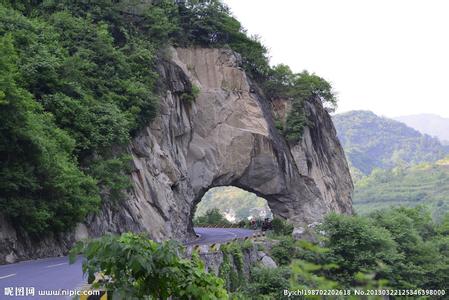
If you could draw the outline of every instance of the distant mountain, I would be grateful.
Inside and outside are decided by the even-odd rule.
[[[410,167],[405,168],[399,167],[389,170],[383,170],[377,169],[371,175],[367,176],[356,182],[353,202],[356,212],[363,214],[368,213],[376,209],[388,207],[394,205],[402,205],[409,206],[424,205],[430,208],[433,215],[436,219],[440,219],[443,215],[449,211],[449,160],[445,159],[431,164],[425,163]]]
[[[376,168],[385,169],[389,169],[398,166],[407,166],[423,162],[434,162],[445,157],[449,154],[449,147],[442,145],[438,139],[422,133],[398,121],[378,116],[369,111],[352,111],[342,114],[338,114],[333,117],[334,124],[336,128],[338,136],[342,144],[349,162],[353,176],[357,179],[369,174]]]
[[[449,118],[444,118],[435,114],[418,114],[414,115],[401,116],[393,119],[402,122],[411,127],[421,132],[422,133],[437,137],[445,144],[449,144]]]

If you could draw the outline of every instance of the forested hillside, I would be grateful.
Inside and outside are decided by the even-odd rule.
[[[449,211],[449,160],[447,159],[432,163],[424,163],[410,167],[397,167],[393,169],[387,170],[376,169],[372,174],[360,180],[355,184],[354,205],[357,212],[362,213],[370,212],[376,209],[386,208],[392,205],[400,205],[411,206],[424,205],[429,207],[432,214],[437,220]]]
[[[423,134],[409,127],[402,123],[384,117],[380,117],[369,111],[353,111],[335,115],[333,119],[338,135],[350,164],[353,174],[356,179],[363,175],[369,175],[375,168],[388,169],[398,166],[408,166],[423,162],[433,162],[443,158],[449,154],[449,147],[443,146],[438,139]]]

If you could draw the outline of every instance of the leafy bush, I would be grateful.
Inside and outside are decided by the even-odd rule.
[[[219,209],[215,208],[207,210],[205,214],[194,219],[194,224],[197,225],[217,225],[230,224],[230,223],[221,213]]]
[[[184,101],[190,102],[194,102],[198,96],[200,92],[200,90],[196,85],[192,85],[192,88],[190,92],[185,92],[180,95],[180,99]]]
[[[382,279],[378,280],[375,273],[358,272],[354,277],[354,280],[350,286],[338,281],[332,277],[334,270],[338,268],[337,264],[327,262],[326,254],[330,250],[301,240],[298,244],[301,253],[305,252],[304,258],[294,260],[290,266],[291,267],[290,290],[319,289],[344,289],[348,288],[365,290],[370,289],[386,289],[388,281]],[[359,296],[353,296],[344,296],[343,299],[359,299]],[[322,296],[310,296],[309,299],[321,299]],[[372,299],[378,299],[375,295]]]
[[[297,247],[295,244],[295,242],[292,237],[284,237],[276,244],[271,248],[271,255],[279,265],[289,265],[294,258],[296,257],[297,253]]]
[[[286,238],[280,239],[279,244],[271,247],[270,255],[278,261],[291,274],[287,284],[284,276],[273,270],[266,270],[253,272],[245,288],[240,290],[242,299],[248,298],[279,297],[275,292],[284,289],[368,289],[429,289],[442,290],[447,289],[449,262],[449,239],[446,218],[440,223],[435,223],[426,209],[418,207],[413,209],[407,208],[397,208],[379,211],[368,216],[350,216],[331,214],[327,216],[320,228],[324,232],[319,245],[304,240],[296,241]],[[311,299],[321,299],[317,296]]]
[[[361,272],[376,274],[376,279],[382,279],[387,280],[390,287],[401,289],[408,288],[421,288],[446,289],[448,280],[449,258],[446,248],[448,239],[447,235],[439,233],[440,228],[444,228],[444,224],[435,224],[432,220],[428,211],[422,208],[395,208],[376,212],[368,217],[340,216],[334,215],[329,216],[324,223],[324,229],[326,233],[325,245],[330,251],[324,256],[328,263],[335,263],[338,267],[332,272],[330,277],[347,286],[354,285],[357,281],[356,275]]]
[[[373,221],[362,217],[349,217],[341,215],[331,214],[326,219],[323,225],[323,229],[326,233],[326,238],[325,247],[329,248],[328,258],[339,267],[332,272],[335,279],[348,285],[353,283],[355,274],[367,270],[377,272],[381,270],[380,264],[392,265],[394,261],[398,258],[397,246],[391,236],[390,232],[384,228],[376,226]]]
[[[263,298],[274,299],[280,299],[282,291],[290,286],[289,279],[291,275],[290,269],[286,267],[271,268],[259,267],[255,267],[251,269],[250,282],[245,288],[242,292],[246,299],[259,299]]]
[[[108,280],[96,283],[95,287],[103,287],[112,292],[114,296],[123,299],[142,299],[148,297],[156,299],[165,299],[169,297],[184,299],[223,299],[227,297],[226,291],[223,287],[223,281],[211,274],[205,272],[204,265],[196,255],[190,261],[179,257],[180,248],[177,243],[172,241],[157,243],[142,236],[130,233],[119,236],[105,236],[97,240],[79,243],[71,252],[71,261],[73,262],[77,254],[82,254],[84,258],[83,265],[83,271],[88,277],[91,282],[97,273],[107,276]]]
[[[266,96],[271,99],[281,98],[286,99],[291,101],[291,109],[287,115],[285,122],[285,127],[278,121],[276,126],[289,140],[295,142],[301,138],[305,125],[309,125],[304,106],[306,101],[319,100],[326,106],[333,110],[336,108],[336,97],[329,82],[314,74],[310,74],[306,71],[299,73],[293,73],[288,66],[281,64],[272,68],[269,72],[268,78],[264,81],[263,85]]]
[[[280,218],[275,217],[272,221],[272,229],[275,234],[280,235],[286,235],[288,236],[292,234],[293,230],[293,225]]]

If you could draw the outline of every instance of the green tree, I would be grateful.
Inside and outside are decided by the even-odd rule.
[[[339,267],[333,271],[332,277],[336,280],[344,283],[348,286],[355,282],[355,275],[360,272],[368,271],[373,272],[385,272],[383,266],[387,265],[391,266],[398,258],[397,246],[390,233],[386,228],[378,227],[371,220],[361,217],[350,217],[334,214],[327,216],[322,229],[326,232],[325,247],[329,249],[328,255],[328,261],[335,264]]]
[[[16,81],[19,75],[17,65],[18,57],[13,45],[14,41],[12,35],[0,36],[0,104],[0,156],[4,159],[0,160],[0,206],[2,213],[20,228],[34,234],[50,231],[64,231],[77,222],[82,221],[87,214],[95,209],[99,201],[98,192],[95,180],[80,171],[72,154],[75,144],[73,140],[62,130],[55,126],[53,116],[43,110],[42,106],[33,100],[32,95],[17,85]]]
[[[181,249],[178,244],[172,241],[157,243],[143,236],[130,233],[126,233],[119,236],[105,236],[97,240],[79,243],[71,252],[71,262],[75,260],[77,254],[82,254],[84,258],[83,271],[88,277],[91,282],[97,273],[107,276],[109,280],[93,285],[103,287],[112,292],[115,297],[126,299],[142,299],[146,298],[157,299],[165,299],[172,297],[179,299],[224,299],[228,296],[223,286],[223,280],[205,271],[203,262],[195,254],[190,260],[180,258],[179,253]]]
[[[219,209],[215,208],[207,210],[205,214],[201,216],[198,216],[193,222],[197,225],[205,224],[210,225],[217,225],[230,224],[230,223],[221,213]]]

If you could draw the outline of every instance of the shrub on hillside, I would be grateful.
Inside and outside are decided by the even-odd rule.
[[[280,218],[275,217],[272,221],[272,229],[275,234],[280,235],[291,235],[293,231],[293,225]]]

